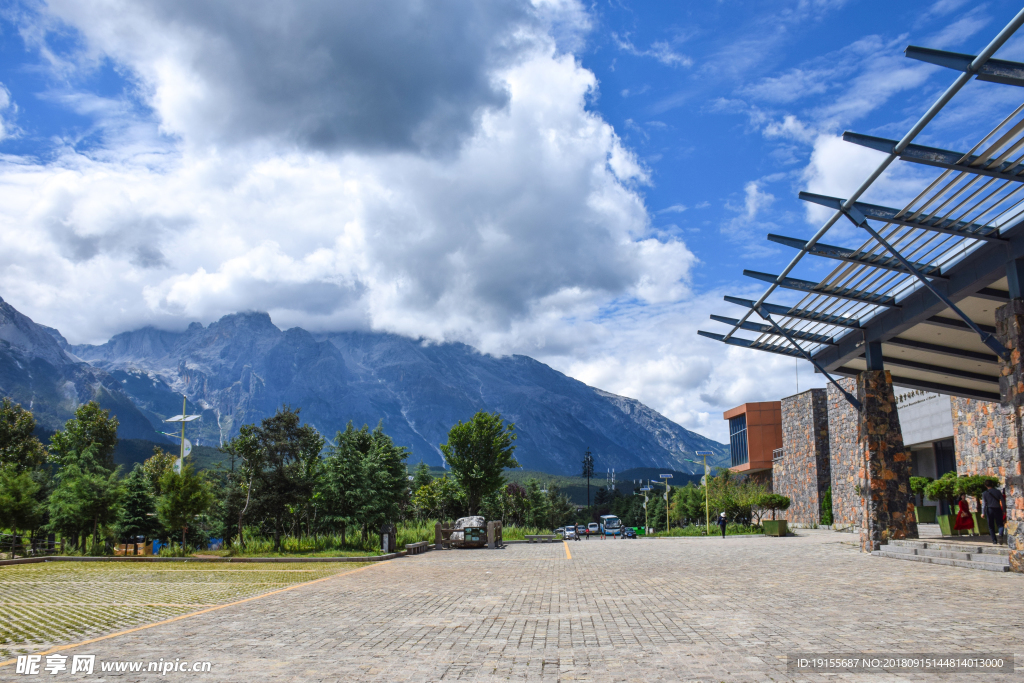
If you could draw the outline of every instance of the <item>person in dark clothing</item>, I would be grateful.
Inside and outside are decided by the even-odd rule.
[[[726,537],[727,518],[725,512],[721,512],[718,520],[718,524],[720,527],[723,539]]]
[[[1003,495],[995,486],[991,481],[986,484],[986,490],[982,497],[984,512],[993,544],[998,544],[997,533],[1001,527],[1002,529],[1005,512],[1005,499]]]

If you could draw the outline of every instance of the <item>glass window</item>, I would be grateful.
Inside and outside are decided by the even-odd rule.
[[[729,419],[730,437],[731,463],[733,467],[748,463],[748,454],[746,417],[744,413],[743,415]]]

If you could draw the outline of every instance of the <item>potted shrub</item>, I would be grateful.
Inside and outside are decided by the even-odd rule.
[[[919,523],[936,523],[936,507],[923,505],[919,506],[915,504],[915,520]],[[909,480],[910,489],[916,495],[922,496],[922,499],[926,496],[925,489],[934,480],[929,477],[918,477],[912,476]]]
[[[925,495],[932,500],[943,501],[947,503],[949,511],[953,514],[938,515],[937,519],[943,536],[960,535],[954,530],[959,491],[957,485],[957,476],[955,472],[947,472],[942,477],[927,484],[924,489]]]
[[[785,536],[788,532],[788,527],[787,520],[776,520],[776,513],[779,511],[785,511],[790,506],[791,502],[790,498],[779,494],[769,493],[761,496],[758,502],[760,507],[766,510],[770,510],[772,514],[772,520],[764,520],[762,523],[765,535],[772,536]]]
[[[972,516],[974,523],[974,534],[983,535],[989,532],[982,510],[982,496],[986,489],[986,483],[991,482],[998,487],[999,481],[997,477],[985,475],[968,475],[957,478],[957,492],[975,499],[976,506]]]

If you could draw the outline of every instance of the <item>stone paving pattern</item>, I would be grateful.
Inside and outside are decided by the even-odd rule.
[[[347,563],[307,563],[303,564],[253,563],[239,564],[170,562],[166,563],[82,562],[41,563],[0,567],[0,662],[20,654],[39,651],[52,645],[76,641],[136,625],[150,623],[218,604],[223,604],[351,569],[363,565]]]
[[[799,674],[786,671],[786,653],[1019,653],[1024,619],[1020,610],[998,608],[1000,596],[1021,594],[1024,577],[872,557],[858,551],[856,535],[805,529],[800,537],[652,539],[568,543],[573,559],[567,559],[564,544],[515,544],[501,550],[449,550],[393,560],[286,592],[70,650],[64,654],[95,654],[99,661],[170,658],[213,661],[210,674],[167,675],[160,680],[271,681],[454,681],[458,680],[702,681],[742,682],[956,680],[946,675]],[[156,680],[153,674],[106,674],[102,681]],[[1020,680],[1020,674],[985,675],[970,680]],[[28,680],[7,667],[0,670],[0,680]]]
[[[820,504],[825,492],[831,485],[828,422],[826,390],[822,389],[813,389],[783,399],[781,403],[783,451],[782,458],[773,462],[772,477],[772,492],[790,497],[791,505],[784,515],[791,525],[796,524],[806,525],[819,524],[821,515]]]

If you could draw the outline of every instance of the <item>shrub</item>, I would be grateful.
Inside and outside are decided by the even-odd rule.
[[[760,496],[757,501],[758,507],[772,512],[772,519],[775,520],[777,512],[787,510],[791,503],[790,498],[779,494],[767,493]]]
[[[952,509],[956,507],[956,500],[959,493],[957,489],[957,476],[955,472],[946,472],[942,477],[927,484],[924,489],[925,495],[930,499],[940,501],[945,501]]]
[[[925,490],[928,484],[935,480],[930,477],[917,477],[913,476],[909,478],[910,489],[914,494],[921,495],[925,495]]]
[[[822,498],[820,506],[821,510],[821,524],[827,526],[831,526],[833,523],[832,498],[831,487],[826,489],[826,490]]]

